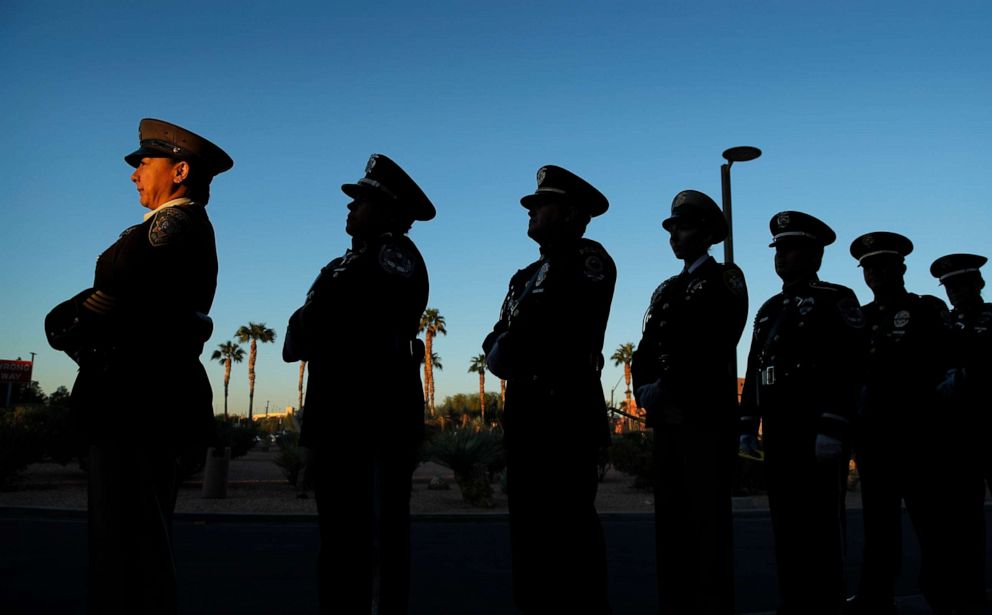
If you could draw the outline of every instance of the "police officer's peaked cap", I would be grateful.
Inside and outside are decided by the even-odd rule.
[[[671,207],[671,216],[662,222],[663,228],[670,231],[674,222],[680,221],[701,226],[712,233],[712,244],[718,243],[724,240],[728,233],[728,226],[723,212],[709,196],[696,190],[685,190],[678,193],[673,200]]]
[[[435,207],[421,189],[399,165],[383,154],[371,154],[365,169],[365,175],[355,183],[343,184],[341,190],[352,199],[371,198],[393,202],[398,206],[407,210],[414,220],[425,221],[433,219],[436,214]]]
[[[836,235],[832,229],[816,217],[802,212],[794,211],[784,211],[776,214],[772,217],[769,224],[772,236],[772,241],[768,247],[773,247],[782,241],[795,240],[806,240],[811,241],[821,246],[831,245],[836,239]]]
[[[525,208],[530,209],[536,205],[549,199],[564,199],[571,205],[587,212],[590,216],[594,217],[605,213],[610,205],[607,198],[598,190],[582,178],[563,168],[553,165],[544,165],[537,171],[537,188],[535,193],[524,196],[520,201]]]
[[[865,234],[855,239],[850,246],[850,254],[862,265],[866,259],[881,256],[896,257],[903,258],[912,252],[914,247],[911,241],[905,236],[891,232],[880,231]]]
[[[234,162],[226,152],[210,141],[182,127],[158,119],[144,118],[139,125],[139,148],[125,157],[125,161],[133,167],[137,168],[143,158],[159,158],[163,157],[190,162],[198,170],[203,169],[212,176],[225,172],[233,167]]]
[[[932,276],[938,279],[942,285],[950,277],[966,274],[976,274],[980,276],[980,268],[987,262],[987,258],[979,255],[958,253],[960,254],[954,254],[946,255],[935,260],[930,267],[930,272]]]

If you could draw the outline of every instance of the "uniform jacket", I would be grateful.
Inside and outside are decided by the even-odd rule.
[[[952,339],[952,362],[955,367],[962,368],[965,376],[958,394],[962,396],[967,406],[978,412],[978,416],[972,416],[967,420],[968,424],[980,424],[987,431],[992,425],[992,398],[988,386],[992,378],[992,303],[985,303],[975,311],[965,312],[955,309],[950,313],[950,323]]]
[[[866,367],[865,385],[860,418],[868,424],[875,424],[889,429],[913,425],[923,427],[934,420],[936,390],[950,365],[947,307],[940,299],[927,295],[922,296],[907,292],[899,299],[884,307],[875,302],[865,305],[863,310],[870,341]]]
[[[511,279],[499,319],[482,346],[488,355],[499,339],[499,351],[510,371],[505,377],[507,383],[504,421],[508,446],[512,446],[515,432],[546,425],[549,420],[562,421],[582,442],[601,444],[608,440],[608,425],[600,374],[603,364],[602,347],[616,279],[616,267],[611,257],[599,243],[584,238],[543,252],[540,259],[517,272]]]
[[[290,317],[283,353],[285,361],[308,360],[309,375],[301,441],[309,447],[318,448],[330,439],[345,439],[345,431],[352,431],[355,417],[363,422],[364,431],[415,447],[423,436],[424,400],[419,368],[423,355],[422,345],[416,343],[420,319],[427,305],[429,287],[427,270],[420,252],[405,234],[385,234],[367,241],[354,239],[353,247],[324,267],[310,289],[305,304]]]
[[[759,419],[764,418],[767,425],[777,424],[789,431],[820,433],[842,439],[849,438],[863,376],[864,358],[868,350],[864,316],[853,292],[848,287],[822,282],[813,276],[809,279],[790,284],[768,301],[757,311],[741,403],[742,433],[756,433]]]
[[[139,424],[156,425],[155,433],[169,432],[168,438],[203,440],[212,433],[212,392],[199,356],[213,329],[208,316],[215,293],[218,267],[213,229],[203,205],[192,203],[162,208],[142,223],[125,229],[116,242],[98,257],[93,287],[55,308],[46,319],[46,331],[53,346],[68,353],[81,365],[72,393],[72,404],[92,441],[117,438],[122,432],[137,433]],[[180,426],[174,432],[162,429],[162,424]]]
[[[633,356],[632,373],[635,388],[660,380],[664,406],[661,418],[648,409],[648,426],[654,426],[666,422],[684,423],[703,427],[733,430],[737,419],[737,383],[734,371],[736,347],[747,318],[747,291],[742,271],[734,265],[723,265],[709,257],[691,273],[683,272],[665,281],[653,293],[644,321],[642,337]]]

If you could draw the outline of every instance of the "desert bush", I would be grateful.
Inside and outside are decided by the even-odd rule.
[[[438,463],[452,470],[466,502],[474,506],[490,506],[492,491],[490,483],[490,475],[496,472],[503,464],[502,435],[499,431],[484,431],[474,432],[468,428],[464,430],[449,430],[437,433],[427,445],[428,456]]]

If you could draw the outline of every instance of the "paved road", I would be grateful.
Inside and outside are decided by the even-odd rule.
[[[193,516],[180,518],[174,530],[180,588],[180,613],[192,615],[223,614],[249,615],[291,612],[296,615],[315,613],[316,593],[312,580],[318,536],[315,520],[304,518],[279,519]],[[505,517],[417,518],[413,526],[413,575],[412,612],[419,615],[456,614],[500,615],[514,613],[510,600],[508,533]],[[0,508],[0,608],[5,614],[82,613],[84,592],[85,522],[81,516],[61,513],[49,515]],[[604,524],[609,551],[611,599],[616,615],[655,613],[653,539],[653,524],[650,515],[604,515]],[[767,513],[749,512],[735,516],[737,599],[740,612],[761,612],[775,609],[775,569]],[[861,524],[860,511],[849,512],[849,579],[856,580],[860,557]],[[920,553],[907,530],[906,563],[898,594],[913,595]],[[899,601],[906,615],[926,612],[919,597]],[[990,561],[988,585],[992,587],[992,565]],[[992,524],[992,507],[985,510]]]

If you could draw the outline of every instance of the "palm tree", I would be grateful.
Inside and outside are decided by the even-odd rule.
[[[424,377],[425,397],[432,418],[435,414],[433,371],[433,355],[432,347],[433,339],[437,334],[446,335],[445,320],[436,308],[429,308],[422,314],[418,332],[425,332],[425,350]]]
[[[634,351],[634,343],[626,343],[620,345],[611,357],[615,366],[624,365],[624,374],[626,386],[625,396],[626,398],[626,410],[629,414],[636,415],[637,413],[636,402],[632,399],[631,382],[631,364]]]
[[[225,420],[228,416],[228,394],[232,363],[238,363],[243,361],[244,357],[244,351],[238,344],[231,341],[227,341],[218,345],[218,349],[212,353],[211,360],[219,362],[225,366],[224,379],[224,414]]]
[[[298,391],[298,410],[302,413],[303,405],[303,387],[306,364],[307,362],[304,360],[300,362],[299,372]]]
[[[272,329],[268,328],[264,323],[259,323],[249,322],[248,325],[242,326],[236,331],[235,335],[241,343],[250,343],[249,358],[248,362],[249,384],[249,401],[248,416],[249,422],[252,421],[253,401],[255,382],[255,364],[257,356],[257,342],[267,343],[272,342],[276,339],[276,332]]]
[[[429,388],[429,399],[433,401],[435,396],[434,389],[435,381],[433,377],[433,370],[442,371],[443,369],[442,359],[437,353],[431,352],[431,361],[432,375]]]
[[[479,374],[479,390],[480,406],[482,423],[485,424],[485,384],[486,358],[483,353],[471,358],[470,366],[468,370],[470,373],[474,372]]]

